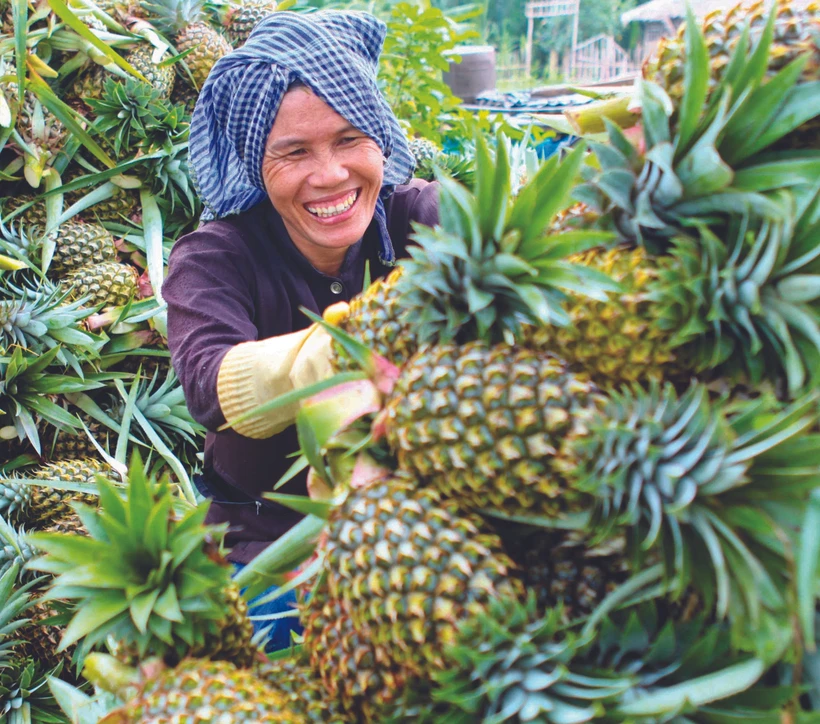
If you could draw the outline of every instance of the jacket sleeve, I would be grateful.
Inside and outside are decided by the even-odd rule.
[[[168,305],[168,341],[172,362],[183,387],[188,407],[193,417],[208,429],[214,431],[226,421],[217,398],[217,379],[221,363],[229,350],[239,344],[258,339],[258,331],[254,323],[253,285],[255,280],[249,255],[235,228],[226,222],[211,222],[176,242],[169,263],[170,271],[162,287],[163,296]]]

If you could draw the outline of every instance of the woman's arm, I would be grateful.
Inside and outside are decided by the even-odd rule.
[[[235,229],[225,222],[213,222],[179,240],[173,248],[170,259],[170,272],[163,285],[163,296],[168,305],[168,341],[173,364],[184,390],[188,407],[193,417],[210,430],[215,430],[226,421],[217,396],[217,377],[224,357],[235,345],[258,339],[258,331],[254,323],[253,286],[255,282],[251,262]]]

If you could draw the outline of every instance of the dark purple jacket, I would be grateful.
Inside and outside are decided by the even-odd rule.
[[[267,200],[239,215],[206,224],[177,241],[170,255],[170,271],[161,291],[168,305],[168,341],[174,367],[181,381],[191,415],[208,429],[205,445],[205,491],[213,500],[207,520],[212,523],[228,522],[231,527],[227,542],[233,549],[229,558],[237,562],[247,562],[301,519],[298,513],[262,498],[289,468],[298,445],[294,428],[264,440],[250,439],[230,430],[216,432],[225,421],[217,399],[216,386],[219,367],[228,350],[239,343],[267,338],[306,328],[311,322],[298,309],[303,306],[319,314],[336,301],[348,301],[362,290],[366,260],[373,280],[390,272],[379,260],[375,223],[370,226],[362,240],[349,249],[337,278],[316,271],[292,243],[280,217]],[[390,234],[397,257],[404,257],[412,221],[433,226],[438,220],[438,185],[416,180],[398,188],[386,204]],[[306,476],[302,474],[282,488],[281,493],[306,494]]]

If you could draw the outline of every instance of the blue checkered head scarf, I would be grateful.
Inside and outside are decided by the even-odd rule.
[[[214,66],[199,95],[191,125],[190,138],[190,160],[197,191],[205,208],[203,220],[223,217],[249,209],[267,197],[261,171],[265,145],[282,99],[292,82],[300,81],[341,116],[376,142],[386,158],[383,186],[375,210],[381,244],[380,257],[388,264],[395,260],[387,228],[384,201],[397,184],[408,182],[414,168],[414,160],[398,121],[380,92],[376,78],[379,58],[387,27],[370,14],[359,12],[322,11],[311,14],[276,12],[259,23],[243,46],[220,59]]]

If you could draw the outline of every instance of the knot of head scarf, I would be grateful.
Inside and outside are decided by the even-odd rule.
[[[386,158],[383,185],[374,215],[380,232],[382,261],[389,264],[394,261],[383,202],[396,185],[410,180],[415,163],[400,125],[377,87],[377,66],[386,31],[385,24],[364,12],[321,11],[311,14],[276,12],[259,23],[243,46],[220,59],[215,65],[201,90],[191,124],[189,152],[193,178],[204,207],[203,220],[223,217],[249,209],[267,197],[261,170],[265,145],[281,101],[289,86],[298,79],[347,121],[377,142]]]

